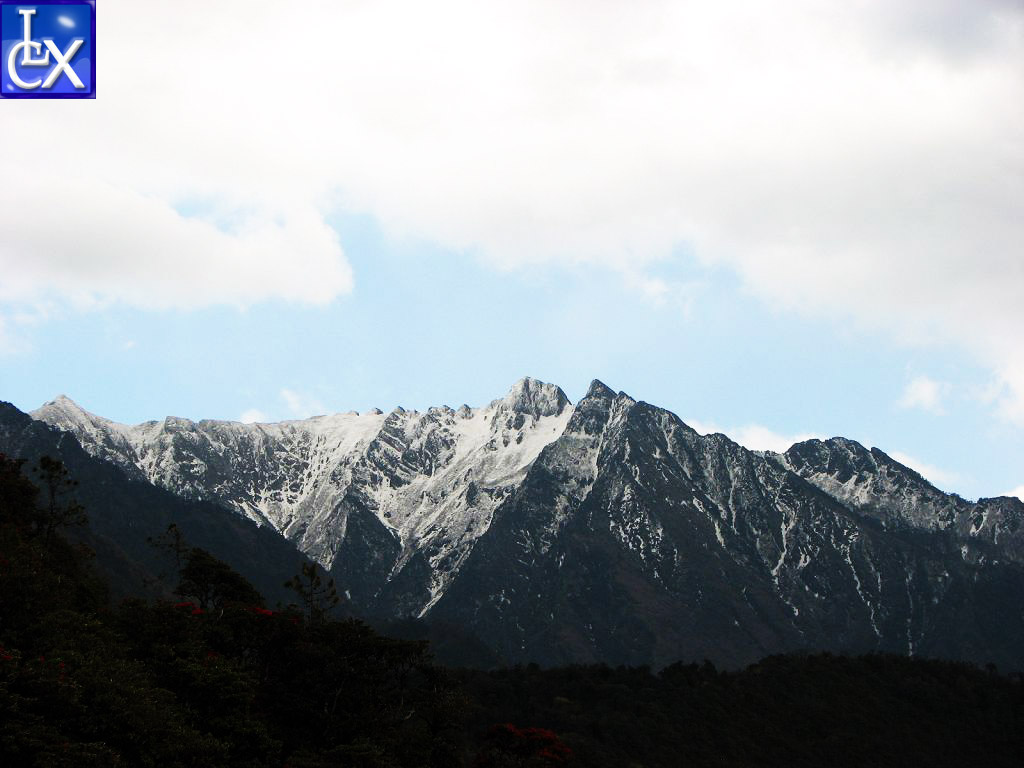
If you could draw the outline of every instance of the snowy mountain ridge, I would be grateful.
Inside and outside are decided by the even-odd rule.
[[[426,610],[490,522],[494,510],[517,486],[540,451],[561,435],[573,409],[562,389],[527,377],[515,383],[506,396],[484,407],[432,408],[422,413],[397,407],[386,415],[377,410],[359,414],[352,412],[267,424],[206,420],[196,422],[175,417],[128,426],[91,414],[63,395],[32,412],[32,417],[75,435],[87,452],[118,465],[133,478],[144,479],[187,498],[221,501],[252,520],[275,528],[329,570],[334,566],[353,506],[371,511],[400,549],[391,573],[398,573],[417,553],[426,556],[431,570],[430,597],[419,610]]]
[[[388,618],[426,615],[469,628],[506,659],[643,663],[703,657],[743,661],[786,649],[812,647],[1003,659],[1024,665],[1024,612],[1024,503],[1008,497],[971,502],[943,493],[883,452],[842,438],[799,442],[783,454],[750,451],[720,434],[700,435],[673,414],[595,382],[574,407],[559,387],[527,378],[486,407],[340,414],[268,425],[172,419],[126,427],[92,415],[63,397],[45,405],[31,416],[76,436],[86,451],[181,496],[215,500],[278,531],[329,570],[349,594],[353,610]],[[972,613],[978,604],[999,605],[998,617]]]

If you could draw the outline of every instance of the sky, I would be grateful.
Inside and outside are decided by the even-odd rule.
[[[797,439],[843,435],[886,450],[943,489],[971,498],[1024,492],[1024,35],[1024,1],[1006,0],[619,2],[441,2],[153,3],[101,0],[98,6],[97,100],[0,100],[3,183],[0,187],[0,397],[27,411],[62,393],[102,416],[130,423],[167,416],[275,421],[333,411],[487,404],[524,374],[558,383],[575,402],[593,379],[673,411],[700,431],[723,431],[750,448],[781,450]]]

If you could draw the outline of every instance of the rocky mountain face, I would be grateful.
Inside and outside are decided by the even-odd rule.
[[[958,496],[943,493],[926,481],[920,474],[896,461],[877,448],[868,449],[856,442],[842,438],[833,438],[826,441],[812,440],[796,444],[784,454],[776,456],[780,463],[858,512],[878,520],[887,528],[902,527],[933,531],[950,531],[962,542],[963,558],[985,559],[990,551],[1006,559],[1024,563],[1024,504],[1014,497],[987,498],[971,504]]]
[[[268,526],[259,527],[215,502],[184,499],[141,478],[131,478],[116,465],[89,455],[72,435],[35,420],[8,403],[0,402],[0,453],[27,460],[27,470],[44,455],[60,459],[78,484],[73,494],[87,512],[89,524],[86,529],[71,528],[67,534],[84,542],[96,552],[96,564],[109,584],[114,601],[129,596],[167,596],[177,583],[177,565],[171,552],[153,546],[150,541],[164,533],[172,522],[177,526],[188,546],[202,548],[229,564],[252,582],[271,603],[295,601],[295,595],[283,587],[284,581],[299,572],[302,563],[309,562],[294,546]]]
[[[706,658],[732,665],[800,647],[864,652],[873,649],[968,659],[1024,669],[1024,503],[1007,497],[970,502],[941,492],[883,453],[840,438],[797,444],[784,454],[751,452],[721,435],[700,435],[670,413],[595,383],[576,407],[553,385],[525,378],[487,407],[338,415],[267,425],[173,419],[127,427],[93,416],[62,397],[31,415],[73,435],[89,453],[185,498],[214,501],[279,532],[333,573],[349,594],[353,609],[377,617],[423,616],[469,629],[509,661],[647,663]]]
[[[300,421],[253,425],[218,421],[193,422],[175,417],[128,427],[91,415],[63,396],[32,413],[33,417],[74,435],[89,453],[118,465],[130,476],[147,480],[182,497],[222,502],[253,521],[272,527],[337,576],[361,611],[383,616],[424,614],[442,592],[478,539],[488,529],[495,509],[516,490],[540,450],[560,435],[573,409],[560,388],[524,378],[503,398],[483,408],[432,408],[423,414],[396,408],[391,413],[339,414]]]

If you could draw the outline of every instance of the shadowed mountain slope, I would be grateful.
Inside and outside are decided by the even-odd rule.
[[[61,460],[79,484],[74,495],[85,508],[89,520],[87,532],[69,532],[84,539],[97,553],[97,566],[108,579],[114,598],[145,594],[165,594],[176,584],[177,574],[170,573],[171,564],[167,557],[147,542],[147,538],[161,535],[172,522],[178,526],[187,544],[207,550],[250,580],[272,603],[293,601],[294,595],[281,585],[307,560],[294,546],[270,528],[261,528],[217,503],[183,499],[142,479],[132,479],[119,467],[85,453],[74,436],[35,420],[6,403],[0,402],[0,451],[33,464],[44,454]]]
[[[784,454],[749,451],[720,434],[700,435],[669,412],[613,391],[597,380],[574,407],[557,386],[526,378],[487,407],[338,415],[267,425],[173,419],[127,427],[96,417],[62,397],[32,415],[77,436],[87,451],[184,497],[217,501],[283,535],[334,573],[359,613],[384,619],[423,616],[472,631],[508,661],[654,663],[705,658],[739,665],[773,653],[802,648],[935,655],[1024,668],[1024,571],[1021,567],[1024,505],[1014,498],[984,499],[974,504],[937,490],[918,474],[879,451],[841,438],[797,444]]]

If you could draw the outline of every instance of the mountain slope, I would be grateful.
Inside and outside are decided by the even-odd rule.
[[[946,532],[886,531],[766,456],[744,449],[720,435],[700,436],[668,412],[614,393],[596,381],[576,410],[562,437],[544,450],[528,474],[520,491],[496,511],[494,524],[480,540],[457,580],[438,603],[436,615],[463,623],[511,658],[530,658],[552,663],[586,660],[645,663],[707,657],[739,664],[780,650],[803,647],[845,650],[883,650],[994,659],[1019,666],[1020,654],[1012,645],[1024,636],[1024,580],[1018,567],[980,567],[965,561]],[[971,616],[977,603],[997,600],[1006,624],[978,626]]]
[[[879,520],[887,527],[902,526],[932,531],[951,530],[960,541],[965,558],[1001,557],[1024,563],[1024,503],[1013,497],[988,498],[971,503],[954,494],[945,494],[926,481],[920,474],[896,461],[877,448],[868,449],[852,440],[833,438],[825,441],[811,440],[796,444],[778,458],[782,464],[850,507]]]
[[[120,425],[88,413],[63,396],[34,411],[33,417],[75,435],[89,453],[119,465],[130,476],[146,479],[185,498],[221,501],[256,522],[273,527],[341,579],[355,604],[368,614],[421,614],[432,605],[490,521],[494,508],[513,492],[542,447],[560,434],[573,409],[560,388],[527,378],[517,382],[506,396],[482,408],[433,408],[422,414],[395,408],[391,413],[343,414],[265,425],[172,418],[133,426]]]
[[[84,452],[75,437],[29,417],[8,403],[0,402],[0,452],[35,463],[43,454],[60,459],[79,484],[74,493],[89,517],[88,531],[81,534],[97,554],[97,564],[110,583],[114,598],[143,594],[164,594],[175,585],[169,562],[146,539],[161,535],[172,522],[178,526],[188,545],[203,548],[226,562],[256,586],[271,603],[293,601],[295,596],[283,587],[284,581],[296,573],[306,558],[272,529],[258,527],[217,503],[186,500],[141,479],[132,479],[118,467]]]
[[[348,591],[355,610],[381,617],[424,616],[467,628],[509,660],[657,663],[706,657],[734,665],[795,648],[928,654],[1024,667],[1024,577],[1021,565],[1022,503],[1005,497],[972,503],[941,492],[883,453],[840,438],[798,444],[782,455],[749,451],[721,435],[701,436],[672,414],[595,383],[574,408],[558,387],[526,378],[487,407],[338,415],[270,425],[172,419],[128,427],[95,417],[61,398],[32,415],[75,434],[89,451],[185,497],[217,500],[279,532],[331,570]]]

